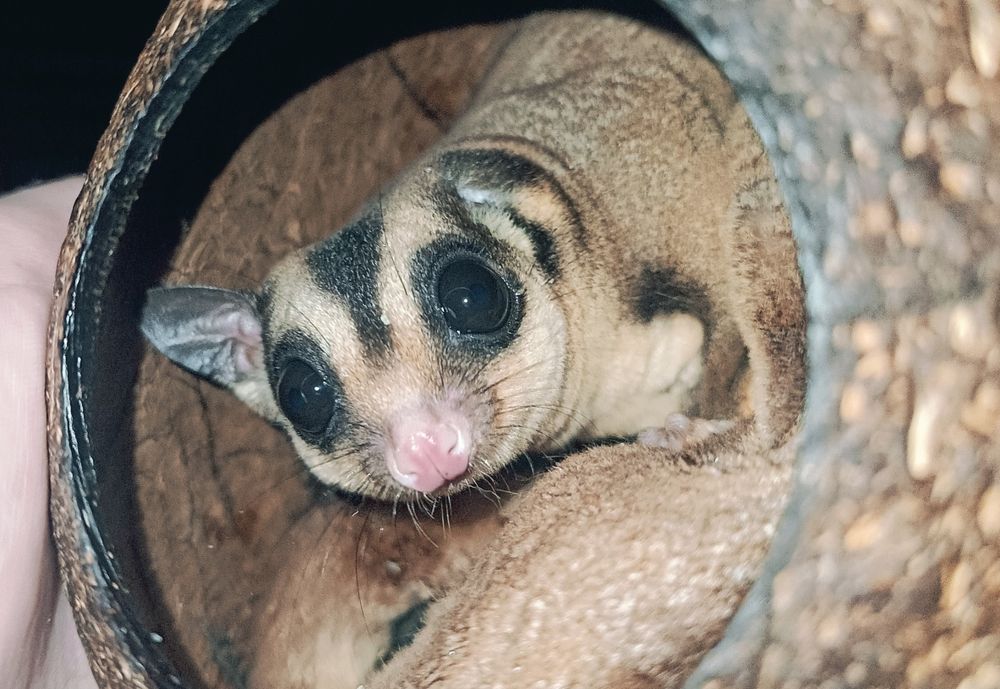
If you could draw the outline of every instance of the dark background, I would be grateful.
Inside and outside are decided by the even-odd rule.
[[[0,16],[0,193],[36,181],[83,172],[106,125],[119,92],[131,68],[166,5],[166,0],[103,1],[91,2],[6,2]]]
[[[85,171],[112,109],[127,76],[167,4],[167,0],[107,0],[45,3],[9,1],[0,13],[0,193],[29,183]],[[240,83],[216,83],[216,104],[229,102],[229,96],[248,88],[268,92],[259,100],[272,109],[297,88],[302,88],[346,59],[412,32],[475,20],[493,20],[527,13],[534,9],[580,6],[606,7],[674,26],[651,0],[512,0],[500,3],[481,0],[441,0],[437,2],[372,4],[318,0],[282,2],[269,14],[267,23],[279,27],[275,33],[287,32],[283,43],[279,37],[261,46],[238,49],[243,41],[238,41],[230,61],[245,60]],[[266,114],[264,110],[232,114],[230,119],[198,132],[199,140],[209,136],[242,137]],[[330,27],[360,25],[373,27],[365,34],[331,42]],[[219,168],[219,161],[208,161],[207,169]]]

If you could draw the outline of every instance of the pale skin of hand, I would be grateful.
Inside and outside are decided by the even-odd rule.
[[[44,387],[44,353],[57,255],[66,230],[71,207],[82,185],[82,178],[73,177],[0,196],[0,411],[0,442],[4,448],[0,456],[0,684],[11,689],[96,689],[63,589],[58,581],[54,550],[49,529]]]

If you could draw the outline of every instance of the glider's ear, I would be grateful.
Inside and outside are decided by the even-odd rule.
[[[151,344],[173,362],[187,370],[231,391],[239,398],[264,416],[273,419],[275,407],[268,382],[263,359],[262,327],[254,296],[243,292],[212,287],[190,286],[152,288],[147,293],[147,300],[141,319],[141,330]]]

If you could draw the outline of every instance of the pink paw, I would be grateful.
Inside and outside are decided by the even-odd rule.
[[[708,439],[713,436],[728,431],[736,425],[734,420],[712,420],[697,418],[693,419],[681,413],[672,413],[667,417],[663,426],[645,429],[638,434],[637,441],[641,444],[652,447],[661,448],[677,452]]]

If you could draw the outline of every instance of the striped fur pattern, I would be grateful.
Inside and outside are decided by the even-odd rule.
[[[257,295],[198,295],[216,303],[209,316],[170,317],[171,309],[149,309],[144,327],[153,342],[183,366],[217,381],[288,432],[301,458],[323,483],[382,499],[416,499],[421,494],[398,484],[385,466],[386,424],[402,411],[430,403],[451,405],[472,422],[470,471],[438,492],[454,492],[494,473],[526,451],[556,449],[575,439],[633,435],[664,424],[676,412],[707,419],[742,418],[735,433],[753,429],[764,447],[779,447],[792,436],[801,404],[804,311],[791,234],[767,158],[746,116],[724,79],[694,45],[643,24],[607,13],[539,14],[523,21],[458,125],[341,231],[280,261]],[[370,631],[388,619],[347,620],[341,602],[349,585],[338,580],[318,583],[312,593],[275,591],[251,684],[262,687],[354,687],[366,678],[362,668],[386,648]],[[437,293],[443,263],[466,255],[489,267],[511,291],[510,317],[501,331],[487,338],[467,337],[448,328]],[[319,372],[334,400],[331,421],[316,433],[302,433],[282,412],[275,392],[290,360],[306,361]],[[467,676],[447,672],[448,661],[419,643],[375,685],[421,686],[413,667],[466,687]],[[435,591],[461,579],[468,553],[447,543],[424,560]],[[433,618],[450,643],[476,645],[461,621]],[[498,611],[504,604],[452,596],[447,602]],[[612,646],[589,649],[595,667],[604,667]],[[189,342],[213,342],[208,353],[190,354]],[[305,572],[318,565],[304,552]],[[612,686],[653,686],[637,680]],[[519,630],[496,630],[516,639]]]
[[[734,213],[747,199],[770,214],[768,222],[787,241],[787,225],[762,148],[724,79],[695,47],[639,23],[609,15],[578,13],[560,17],[555,33],[546,14],[526,22],[495,67],[471,108],[450,134],[343,229],[279,262],[242,319],[241,332],[261,333],[241,354],[247,363],[235,375],[219,376],[216,348],[194,363],[175,357],[183,365],[218,381],[288,431],[300,456],[323,483],[382,499],[413,499],[420,494],[394,480],[386,466],[387,423],[414,408],[444,404],[469,421],[469,469],[437,493],[453,492],[495,472],[525,452],[554,450],[575,439],[636,434],[677,412],[710,417],[732,416],[741,405],[737,379],[746,369],[746,333],[740,330],[731,277]],[[490,267],[510,292],[511,317],[502,334],[490,338],[459,336],[445,322],[436,285],[443,261],[466,255]],[[305,433],[288,420],[275,396],[284,368],[290,360],[305,360],[319,373],[335,399],[330,420],[321,431]],[[174,341],[207,329],[197,317],[195,327],[166,323]],[[151,340],[170,355],[153,328],[145,327]]]

